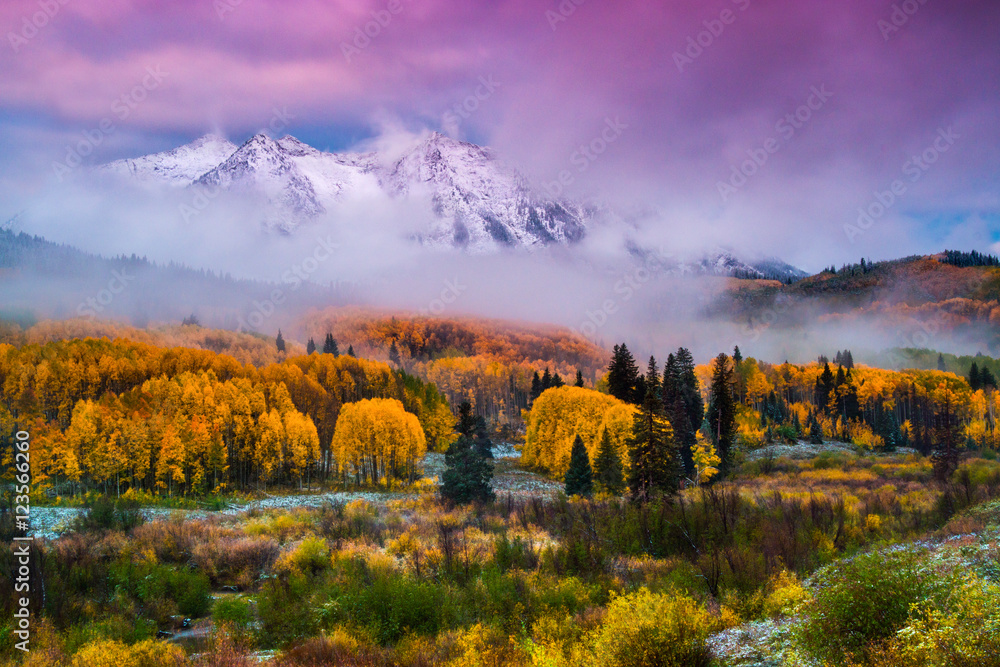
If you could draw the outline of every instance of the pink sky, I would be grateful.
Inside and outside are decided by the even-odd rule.
[[[93,158],[100,160],[166,148],[218,130],[239,141],[268,122],[277,107],[294,115],[287,131],[322,147],[339,148],[390,127],[443,129],[493,146],[541,181],[555,179],[579,147],[597,137],[609,118],[628,125],[617,141],[575,180],[578,190],[664,207],[673,222],[669,234],[711,229],[715,237],[761,238],[761,245],[792,243],[791,255],[808,256],[812,246],[827,239],[846,255],[881,255],[887,243],[930,248],[951,238],[988,245],[1000,239],[997,150],[1000,73],[1000,3],[985,1],[950,3],[940,0],[813,2],[730,0],[711,2],[572,0],[449,2],[442,0],[180,0],[5,0],[0,6],[0,138],[7,153],[0,163],[0,195],[44,172],[70,138],[112,117],[118,132]],[[857,209],[898,176],[907,157],[925,149],[940,128],[959,127],[960,140],[884,224],[856,244],[848,244],[842,229]],[[718,186],[748,154],[776,136],[780,148],[735,197],[721,199]],[[808,101],[813,86],[834,93],[787,141],[779,136],[776,124]],[[142,82],[150,67],[166,74],[125,119],[115,118],[112,105]],[[455,126],[445,123],[446,114],[474,94],[482,76],[500,84]],[[367,27],[373,35],[367,44],[352,40]]]

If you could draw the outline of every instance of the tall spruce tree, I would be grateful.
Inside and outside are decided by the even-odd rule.
[[[356,357],[355,352],[352,345],[349,345],[347,352],[347,356],[354,357]]]
[[[935,416],[934,448],[932,456],[932,462],[935,475],[939,481],[946,482],[958,466],[959,454],[958,450],[961,436],[961,428],[954,401],[953,393],[949,388],[945,387],[940,398],[937,402],[938,406]]]
[[[584,385],[583,375],[581,370],[577,368],[575,379],[574,386],[582,388]]]
[[[630,403],[636,403],[635,394],[639,376],[638,368],[632,355],[629,351],[625,343],[614,346],[612,358],[609,364],[607,379],[609,393],[620,400]]]
[[[976,362],[972,362],[968,377],[968,382],[970,387],[974,392],[981,388],[981,378],[979,369]]]
[[[389,361],[399,367],[401,360],[400,354],[395,340],[393,340],[389,349]]]
[[[312,337],[308,339],[306,350],[308,355],[313,354],[316,350],[316,345]]]
[[[937,370],[941,371],[945,371],[947,370],[944,358],[942,353],[939,353],[937,361]]]
[[[614,495],[621,495],[625,487],[623,463],[620,455],[617,449],[611,441],[609,430],[604,428],[594,461],[594,480],[602,490]]]
[[[534,371],[531,383],[530,398],[532,402],[539,397],[542,392],[541,379],[538,372]]]
[[[275,341],[276,345],[277,351],[282,353],[286,351],[286,345],[280,329],[279,330]]]
[[[577,435],[572,446],[569,467],[564,478],[565,484],[565,492],[567,496],[579,495],[587,497],[593,493],[593,475],[588,453],[585,445],[581,437]]]
[[[707,419],[716,451],[721,460],[719,467],[720,477],[727,475],[732,465],[732,451],[735,435],[735,400],[733,395],[734,373],[728,356],[724,353],[720,353],[713,362],[712,382],[710,389],[710,401]]]
[[[324,341],[322,352],[325,354],[332,354],[336,357],[339,356],[339,351],[337,343],[332,334],[328,332]]]
[[[671,427],[664,413],[662,400],[658,390],[659,383],[655,379],[646,383],[646,395],[634,419],[629,445],[630,466],[628,484],[632,497],[640,502],[646,502],[659,493],[677,493],[682,473],[680,458]],[[649,377],[658,379],[655,362],[651,357]]]
[[[811,415],[809,434],[811,444],[823,444],[823,437],[822,428],[815,413]]]
[[[472,502],[486,502],[493,499],[494,495],[491,485],[493,474],[493,464],[478,452],[471,438],[461,434],[456,441],[451,444],[445,454],[446,468],[442,476],[441,493],[443,497],[456,503],[464,504]]]

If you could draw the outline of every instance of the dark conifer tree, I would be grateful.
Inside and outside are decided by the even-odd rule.
[[[810,425],[810,431],[809,435],[811,444],[823,444],[823,437],[822,428],[815,413],[813,413]]]
[[[595,481],[605,491],[614,495],[621,495],[625,487],[623,463],[617,448],[612,443],[608,429],[604,429],[594,462]]]
[[[286,348],[285,341],[279,328],[279,330],[275,341],[276,347],[278,352],[285,352]]]
[[[565,492],[567,496],[579,495],[587,497],[591,495],[593,490],[593,475],[588,453],[585,445],[581,437],[577,435],[572,446],[569,467],[565,476]]]
[[[729,357],[721,352],[714,361],[708,416],[708,421],[716,451],[721,460],[719,467],[720,476],[725,476],[730,471],[732,464],[732,448],[735,436],[735,402],[733,394],[734,379]]]
[[[565,386],[565,383],[557,371],[553,376],[551,381],[550,386],[556,388],[560,387]]]
[[[493,464],[478,452],[471,438],[461,434],[456,441],[450,445],[445,455],[446,469],[442,476],[441,493],[443,497],[456,503],[485,502],[492,500],[494,495],[491,485],[493,474]]]
[[[550,371],[548,367],[546,367],[543,373],[541,380],[541,388],[542,392],[552,387],[552,377]]]
[[[957,468],[959,457],[958,449],[961,435],[959,418],[955,413],[955,408],[950,391],[945,391],[944,400],[939,402],[935,417],[936,426],[935,431],[935,442],[932,460],[936,478],[942,482],[946,482]]]
[[[984,389],[990,387],[997,388],[997,382],[995,377],[991,370],[988,367],[984,366],[980,370],[980,387]]]
[[[939,353],[937,361],[937,370],[941,371],[945,371],[947,370],[944,358],[942,353]]]
[[[350,344],[347,352],[347,356],[354,357],[356,356],[352,345],[351,346]]]
[[[308,339],[306,350],[308,355],[313,354],[316,350],[316,345],[312,337]]]
[[[741,352],[738,345],[734,347],[733,355],[732,359],[736,368],[738,368],[743,359]]]
[[[663,412],[663,406],[657,388],[659,383],[649,383],[646,388],[646,396],[634,418],[632,433],[629,442],[630,464],[628,486],[633,497],[640,502],[646,502],[658,493],[677,493],[682,472],[680,459],[670,426]],[[650,367],[655,369],[655,364],[651,361]],[[650,377],[658,377],[655,371]]]
[[[322,352],[325,354],[332,354],[336,357],[339,356],[339,350],[336,342],[331,333],[328,332],[324,341]]]
[[[542,391],[541,380],[539,375],[537,371],[534,371],[532,379],[530,393],[530,397],[532,401],[533,401],[539,397]]]
[[[609,364],[607,380],[609,393],[620,400],[631,403],[635,403],[635,394],[639,373],[633,357],[624,342],[620,345],[614,346],[612,358]]]
[[[973,362],[970,369],[968,377],[968,382],[970,387],[973,391],[977,391],[981,386],[981,381],[980,372],[977,364]]]
[[[577,387],[584,387],[584,382],[582,372],[580,369],[577,369],[576,374],[574,386]]]
[[[398,348],[395,340],[393,340],[390,347],[389,352],[389,361],[399,367],[401,360]]]

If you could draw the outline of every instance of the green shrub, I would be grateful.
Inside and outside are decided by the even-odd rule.
[[[127,531],[143,524],[144,520],[139,503],[135,500],[123,498],[116,500],[101,496],[89,501],[87,505],[87,511],[77,522],[77,528],[82,531],[118,530]]]
[[[931,667],[997,667],[1000,663],[1000,586],[973,578],[951,594],[945,609],[936,609],[930,604],[921,604],[914,608],[913,620],[898,633],[897,647],[909,664]]]
[[[911,605],[940,596],[950,584],[940,573],[923,567],[919,555],[909,552],[891,553],[868,553],[828,566],[816,574],[814,588],[814,599],[803,607],[804,617],[797,636],[805,649],[819,659],[838,664],[853,660],[863,660],[871,647],[892,636],[908,623]]]
[[[317,634],[319,627],[318,618],[312,599],[315,584],[303,574],[293,574],[287,578],[273,579],[264,586],[257,597],[257,610],[261,625],[260,638],[263,647],[286,647],[306,638]]]
[[[212,609],[212,618],[217,628],[222,628],[240,643],[249,644],[251,639],[254,618],[250,604],[247,600],[236,597],[222,597],[214,602]]]

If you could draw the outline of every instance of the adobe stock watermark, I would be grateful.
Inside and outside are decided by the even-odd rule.
[[[191,187],[192,195],[189,201],[178,204],[178,211],[184,223],[188,224],[207,209],[210,205],[223,191],[222,187],[217,185],[198,184],[197,187]],[[258,130],[257,134],[263,134],[269,130],[272,136],[276,136],[285,130],[296,116],[288,111],[287,106],[279,109],[275,105],[272,109],[272,115],[265,128]]]
[[[453,279],[444,281],[444,286],[438,297],[430,301],[428,307],[419,309],[419,314],[423,316],[434,315],[440,315],[446,310],[448,306],[454,304],[458,299],[468,288],[460,282],[457,276]]]
[[[33,39],[58,15],[62,7],[68,4],[69,0],[40,0],[36,3],[40,10],[34,12],[29,16],[22,17],[21,28],[19,32],[9,31],[7,35],[8,41],[14,53],[17,53]]]
[[[888,42],[891,36],[901,30],[909,21],[929,0],[903,0],[903,2],[893,4],[891,10],[888,20],[880,18],[877,22],[877,26],[885,42]]]
[[[370,13],[372,18],[354,29],[351,42],[341,41],[340,47],[347,63],[371,45],[393,21],[395,16],[399,15],[405,9],[404,0],[388,0],[384,9],[375,10]],[[413,0],[406,0],[407,4]]]
[[[578,174],[586,172],[595,161],[613,144],[621,137],[628,124],[621,122],[620,117],[616,116],[613,120],[609,117],[605,119],[605,126],[592,140],[585,144],[581,144],[569,159],[570,164],[575,167]],[[549,195],[554,198],[558,197],[564,192],[565,188],[573,184],[576,178],[568,168],[560,171],[555,181],[548,182],[543,184]]]
[[[79,316],[95,319],[112,303],[117,296],[124,292],[135,279],[135,275],[129,276],[123,267],[121,270],[112,270],[112,276],[105,288],[100,290],[96,296],[87,298],[78,305],[76,311]]]
[[[918,155],[914,155],[904,163],[901,170],[903,178],[898,178],[891,182],[886,190],[876,190],[870,203],[858,209],[857,223],[844,225],[844,232],[850,242],[855,243],[858,237],[863,235],[879,220],[907,193],[909,188],[907,181],[911,184],[917,183],[927,173],[943,154],[949,151],[961,136],[951,127],[939,129],[936,138]]]
[[[31,580],[31,547],[34,539],[30,532],[31,505],[30,500],[31,473],[30,466],[30,434],[26,431],[17,431],[12,446],[14,461],[14,526],[19,535],[13,536],[14,544],[12,554],[14,592],[21,595],[15,598],[13,615],[14,625],[12,634],[21,641],[14,644],[15,648],[24,652],[30,652],[31,617],[30,606]]]
[[[760,147],[748,149],[745,154],[749,157],[738,165],[731,165],[730,175],[727,181],[717,181],[717,189],[723,204],[727,201],[749,182],[780,149],[792,140],[795,136],[834,95],[827,89],[824,83],[818,87],[812,86],[808,98],[794,112],[787,114],[774,125],[778,137],[772,136],[765,140]]]
[[[319,269],[320,265],[328,260],[340,246],[332,241],[328,234],[325,238],[317,238],[315,247],[309,255],[299,263],[294,264],[281,275],[281,283],[289,286],[288,292],[293,292],[297,290]],[[264,301],[253,300],[252,309],[245,319],[241,315],[238,319],[238,331],[257,331],[276,312],[278,307],[286,301],[286,291],[280,288],[274,288]]]
[[[110,117],[103,118],[94,129],[81,131],[82,138],[74,144],[66,145],[66,158],[60,162],[53,162],[53,172],[60,184],[70,172],[82,164],[84,158],[90,155],[103,143],[105,139],[116,131],[118,122],[125,122],[141,103],[145,101],[150,93],[160,87],[169,73],[162,70],[161,66],[146,67],[146,75],[134,86],[112,102],[111,111],[117,121]]]
[[[666,271],[673,254],[661,252],[648,253],[641,265],[630,272],[623,275],[613,286],[614,298],[606,298],[597,309],[585,311],[585,320],[581,322],[579,326],[570,329],[575,333],[589,339],[593,340],[599,330],[607,324],[611,316],[619,312],[623,304],[629,302],[656,274]]]
[[[708,19],[701,22],[705,29],[692,36],[688,36],[686,47],[681,51],[675,51],[672,57],[680,73],[684,72],[685,68],[693,64],[706,50],[716,43],[717,39],[726,31],[727,27],[735,23],[738,16],[737,12],[727,7],[720,12],[717,18]],[[730,0],[739,12],[744,12],[751,6],[751,0]]]
[[[485,77],[481,76],[478,79],[478,84],[472,92],[461,101],[457,103],[443,115],[443,127],[454,134],[457,134],[457,130],[463,121],[468,119],[481,107],[482,103],[489,99],[501,85],[492,74]]]
[[[227,15],[235,11],[237,7],[243,4],[244,0],[214,0],[213,6],[220,21],[224,21]]]
[[[586,0],[561,0],[555,10],[546,10],[545,14],[545,18],[553,31],[555,31],[560,23],[566,22]]]

